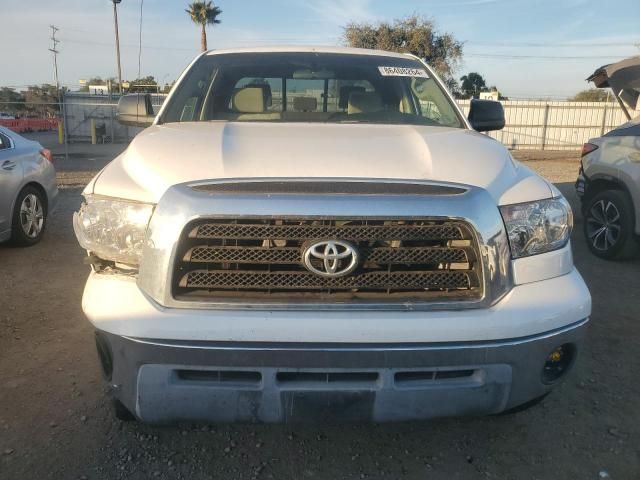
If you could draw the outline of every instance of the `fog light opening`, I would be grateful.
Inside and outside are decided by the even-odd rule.
[[[542,379],[543,383],[548,384],[554,383],[564,376],[569,370],[573,364],[575,357],[575,346],[572,344],[563,344],[550,352],[544,364],[542,374]]]
[[[95,338],[96,346],[102,369],[102,373],[107,381],[111,381],[113,370],[113,359],[110,345],[108,339],[102,334],[96,331]]]

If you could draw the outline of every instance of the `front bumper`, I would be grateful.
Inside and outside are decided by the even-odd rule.
[[[546,394],[553,387],[542,382],[542,370],[549,353],[560,345],[570,344],[574,352],[579,352],[587,323],[586,319],[561,329],[536,336],[503,341],[436,344],[376,345],[232,343],[228,342],[174,342],[123,337],[98,331],[97,335],[109,345],[113,367],[111,383],[115,396],[141,420],[152,423],[167,423],[181,421],[208,422],[237,422],[354,421],[405,421],[445,416],[495,414]]]
[[[545,280],[535,281],[539,276],[538,262],[525,262],[514,277],[530,282],[513,287],[507,295],[490,308],[424,311],[412,309],[410,304],[403,310],[351,310],[331,308],[310,310],[245,308],[242,304],[219,308],[187,308],[163,307],[147,296],[138,286],[135,278],[122,275],[91,273],[85,287],[82,303],[83,310],[96,329],[126,337],[161,339],[171,341],[221,341],[225,342],[397,344],[414,343],[449,343],[491,341],[528,337],[559,329],[588,317],[591,311],[590,294],[580,274],[573,268],[566,274]],[[567,257],[552,252],[544,255],[551,256],[558,265],[567,264]]]
[[[547,393],[553,387],[542,382],[542,367],[550,352],[562,344],[570,344],[572,351],[579,352],[591,306],[589,293],[577,270],[554,278],[515,286],[498,304],[486,309],[428,311],[287,310],[167,308],[157,304],[140,290],[133,277],[91,273],[83,297],[83,309],[108,347],[113,367],[110,380],[115,396],[142,420],[158,424],[179,421],[225,422],[282,422],[328,418],[358,421],[396,421],[456,415],[481,415],[501,412]]]

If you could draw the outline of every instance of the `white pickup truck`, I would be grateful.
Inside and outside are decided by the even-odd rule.
[[[149,126],[85,188],[83,204],[74,217],[74,228],[92,266],[81,305],[95,328],[100,359],[113,393],[116,415],[149,422],[200,421],[284,422],[313,420],[398,421],[442,416],[492,414],[531,405],[546,395],[574,364],[591,310],[590,294],[573,264],[570,242],[572,211],[558,189],[513,159],[501,144],[478,132],[503,128],[505,115],[499,102],[473,101],[467,120],[432,69],[412,55],[358,49],[292,47],[225,50],[203,53],[183,73],[157,116],[147,96],[124,96],[119,103],[119,119],[124,124]]]

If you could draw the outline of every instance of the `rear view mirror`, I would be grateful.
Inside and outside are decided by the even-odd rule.
[[[491,100],[484,100],[472,99],[468,116],[468,119],[473,129],[480,132],[485,131],[501,130],[505,125],[505,119],[503,106],[500,102]]]
[[[124,125],[142,127],[146,127],[152,124],[155,118],[150,94],[129,94],[121,97],[117,106],[117,118],[118,122]]]
[[[294,71],[292,77],[293,79],[310,80],[316,80],[335,79],[335,72],[323,69],[316,71],[309,69],[301,70]]]

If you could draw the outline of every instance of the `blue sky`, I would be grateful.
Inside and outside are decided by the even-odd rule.
[[[481,72],[490,85],[496,84],[502,92],[511,97],[564,97],[589,86],[584,80],[596,67],[628,56],[640,54],[640,9],[636,0],[617,1],[614,9],[600,0],[547,0],[531,1],[509,0],[255,0],[218,0],[217,4],[223,11],[221,24],[209,30],[209,48],[279,44],[305,44],[337,45],[341,43],[342,27],[350,21],[373,22],[401,17],[415,13],[433,18],[440,30],[449,32],[465,43],[464,60],[456,77],[472,71]],[[52,82],[52,61],[50,52],[49,25],[53,23],[59,28],[59,64],[61,83],[76,89],[79,79],[94,76],[116,76],[112,7],[111,0],[3,0],[0,15],[0,86],[22,86],[35,83]],[[143,76],[154,75],[160,82],[173,80],[199,51],[199,32],[183,12],[188,0],[144,0],[141,67]],[[123,76],[128,80],[138,75],[138,41],[141,0],[122,0],[119,10],[123,67]]]

